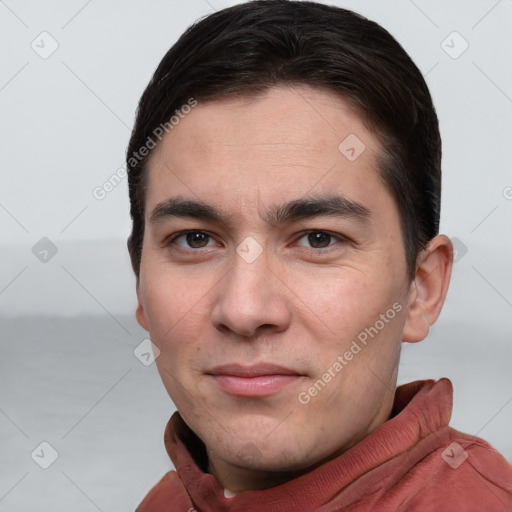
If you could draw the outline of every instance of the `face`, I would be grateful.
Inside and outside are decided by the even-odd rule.
[[[196,105],[154,150],[149,165],[144,238],[139,282],[137,318],[161,352],[156,363],[166,389],[186,423],[204,441],[213,462],[252,471],[296,471],[313,466],[349,448],[388,419],[392,405],[409,289],[398,210],[377,171],[378,141],[344,100],[325,90],[296,86],[276,88],[255,98],[229,99]]]

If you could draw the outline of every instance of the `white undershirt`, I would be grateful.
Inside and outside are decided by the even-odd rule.
[[[224,489],[224,496],[227,498],[231,498],[235,496],[236,496],[237,493],[233,493],[233,492],[227,489]]]

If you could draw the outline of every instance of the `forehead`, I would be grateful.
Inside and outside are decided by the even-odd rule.
[[[172,193],[203,197],[207,194],[210,202],[235,200],[248,206],[252,201],[277,202],[284,197],[295,198],[309,194],[331,192],[334,188],[357,201],[377,200],[376,195],[387,193],[378,173],[377,160],[380,149],[378,140],[365,126],[359,116],[346,100],[329,91],[303,86],[273,88],[255,97],[227,98],[198,104],[166,135],[153,151],[148,166],[149,171],[146,216],[152,207]]]

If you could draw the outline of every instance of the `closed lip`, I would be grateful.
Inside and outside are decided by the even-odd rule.
[[[247,366],[236,363],[232,363],[230,364],[226,364],[214,367],[206,372],[207,374],[217,376],[224,376],[245,377],[247,378],[274,375],[303,375],[299,372],[292,369],[271,363],[261,363]]]
[[[247,366],[235,363],[215,367],[207,372],[207,373],[221,390],[228,394],[239,397],[263,397],[275,394],[292,384],[297,382],[303,377],[300,373],[292,369],[270,363],[261,363]]]

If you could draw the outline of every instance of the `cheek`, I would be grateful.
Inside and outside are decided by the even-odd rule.
[[[151,275],[141,275],[141,300],[143,304],[145,315],[149,323],[149,334],[151,339],[160,350],[160,354],[156,361],[157,367],[166,388],[173,398],[179,394],[180,384],[191,374],[190,370],[194,368],[194,361],[200,360],[201,345],[200,340],[204,338],[205,320],[207,313],[207,297],[206,290],[201,289],[199,280],[193,287],[190,282],[183,283],[183,277],[178,277],[177,273],[159,272],[153,267]]]
[[[199,364],[204,358],[202,342],[207,336],[205,332],[205,322],[198,305],[191,309],[183,308],[183,302],[175,299],[166,306],[156,298],[155,306],[150,313],[152,321],[150,332],[151,339],[156,343],[160,350],[160,354],[155,362],[163,383],[169,395],[178,408],[185,408],[190,407],[190,398],[194,395],[194,401],[200,400],[201,392],[197,385],[197,377],[200,373]]]
[[[345,266],[302,275],[288,276],[289,286],[299,300],[295,301],[309,318],[312,324],[316,321],[320,321],[320,325],[327,329],[327,335],[331,338],[346,340],[354,336],[361,330],[371,325],[399,299],[398,286],[390,280],[390,275],[379,271],[374,271],[370,268],[350,267]]]
[[[196,279],[192,280],[187,276],[186,271],[176,271],[172,272],[165,266],[157,262],[153,263],[148,259],[147,267],[152,270],[141,273],[141,298],[146,315],[149,320],[151,333],[159,340],[164,343],[172,339],[185,323],[194,325],[194,321],[200,324],[197,317],[204,308],[210,286],[208,282],[203,279]]]

